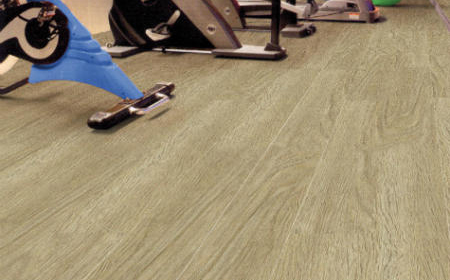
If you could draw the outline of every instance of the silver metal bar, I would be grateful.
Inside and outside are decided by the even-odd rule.
[[[160,93],[156,93],[155,96],[159,98],[160,98],[160,100],[154,103],[149,106],[144,108],[130,107],[129,110],[131,114],[142,115],[148,114],[149,113],[155,109],[161,106],[170,101],[170,97],[164,94]]]
[[[166,48],[154,48],[151,50],[156,51],[163,52],[180,53],[184,53],[201,54],[212,54],[212,51],[210,50],[198,50],[184,49]]]

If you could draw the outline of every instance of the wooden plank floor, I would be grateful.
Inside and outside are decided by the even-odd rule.
[[[215,59],[208,56],[147,53],[116,61],[139,87],[144,89],[159,81],[172,81],[177,85],[175,101],[162,114],[129,121],[107,132],[91,131],[84,122],[95,111],[106,108],[118,99],[86,85],[68,82],[52,82],[27,86],[0,100],[0,276],[4,280],[39,279],[97,280],[132,279],[231,279],[235,280],[292,279],[423,279],[450,280],[450,40],[448,32],[428,1],[410,0],[394,8],[381,8],[387,20],[377,24],[316,23],[319,32],[307,39],[282,39],[282,44],[288,48],[289,58],[280,62]],[[20,63],[12,72],[0,78],[1,85],[27,74],[28,63]],[[245,43],[264,44],[269,35],[262,33],[238,33]],[[449,2],[440,0],[441,4],[449,15]],[[106,43],[110,34],[101,34],[99,40]]]

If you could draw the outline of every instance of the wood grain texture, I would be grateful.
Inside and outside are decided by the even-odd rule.
[[[175,101],[162,114],[133,119],[107,132],[92,132],[84,123],[93,112],[108,107],[118,100],[114,96],[86,85],[64,82],[52,82],[27,86],[0,100],[0,228],[0,274],[5,280],[38,279],[174,279],[397,279],[401,280],[450,279],[450,104],[448,99],[450,91],[450,41],[447,31],[427,1],[402,1],[398,7],[381,8],[387,20],[377,24],[317,23],[318,33],[307,39],[282,39],[282,44],[288,48],[289,58],[279,62],[215,59],[209,56],[147,53],[116,61],[142,90],[159,81],[172,81],[177,85]],[[29,64],[20,62],[12,72],[0,78],[1,86],[27,74]],[[263,44],[269,39],[267,33],[238,33],[244,43]],[[111,39],[109,33],[96,36],[102,44]]]

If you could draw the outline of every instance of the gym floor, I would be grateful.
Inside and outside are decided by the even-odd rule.
[[[282,45],[288,48],[289,58],[280,62],[216,59],[206,55],[146,53],[116,61],[142,90],[159,81],[173,81],[176,85],[176,99],[160,114],[133,119],[109,131],[93,131],[85,125],[90,115],[117,102],[117,98],[96,88],[71,82],[50,82],[28,86],[0,99],[0,194],[0,273],[2,280],[59,279],[76,280],[153,279],[169,280],[188,279],[269,280],[282,279],[358,279],[441,280],[450,279],[450,46],[450,37],[443,23],[427,0],[405,0],[396,7],[380,8],[387,20],[374,24],[317,23],[318,33],[307,39],[281,39]],[[27,75],[29,64],[22,63],[0,80],[2,85]],[[266,33],[238,33],[246,44],[264,44],[270,36]],[[441,5],[450,16],[450,1],[440,0]],[[97,36],[102,43],[109,41],[110,33]]]

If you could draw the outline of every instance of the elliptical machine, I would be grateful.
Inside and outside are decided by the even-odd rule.
[[[249,5],[241,4],[246,2],[239,2],[236,0],[211,0],[223,16],[234,30],[243,31],[252,31],[267,30],[267,27],[262,25],[249,24],[246,18],[267,18],[271,17],[272,4],[270,1],[248,2]],[[283,9],[286,5],[285,1],[280,1],[281,13],[280,27],[281,33],[284,37],[301,38],[309,36],[316,32],[316,27],[311,23],[300,23],[297,16],[296,12],[288,9]]]
[[[380,18],[380,14],[379,10],[372,2],[372,0],[329,0],[320,5],[314,0],[307,0],[307,2],[303,4],[298,4],[296,0],[287,0],[282,2],[281,6],[283,10],[291,12],[295,14],[299,20],[318,21],[329,21],[352,22],[361,22],[372,23],[376,21]],[[271,3],[266,0],[238,0],[238,8],[242,17],[265,17],[269,16]]]
[[[115,40],[114,44],[108,44],[105,50],[115,57],[125,57],[142,51],[153,50],[168,52],[182,52],[211,54],[221,57],[261,59],[277,60],[286,57],[286,50],[279,46],[279,25],[273,24],[279,21],[279,5],[274,5],[272,11],[278,7],[278,11],[273,12],[271,41],[265,46],[242,45],[230,26],[213,4],[211,0],[113,0],[113,6],[109,15],[110,26]],[[279,3],[281,0],[273,0]]]
[[[49,0],[45,1],[29,0],[24,5],[17,0],[0,0],[0,72],[5,73],[11,69],[18,57],[33,63],[29,77],[23,79],[7,87],[0,87],[0,95],[8,94],[14,90],[29,83],[36,83],[53,80],[65,80],[81,82],[101,88],[120,97],[124,100],[108,111],[95,113],[88,121],[89,127],[97,129],[105,129],[111,127],[132,115],[142,115],[169,101],[175,86],[171,83],[161,83],[144,92],[139,91],[117,65],[113,63],[110,56],[102,50],[100,46],[91,36],[88,30],[77,20],[66,6],[59,0]]]

